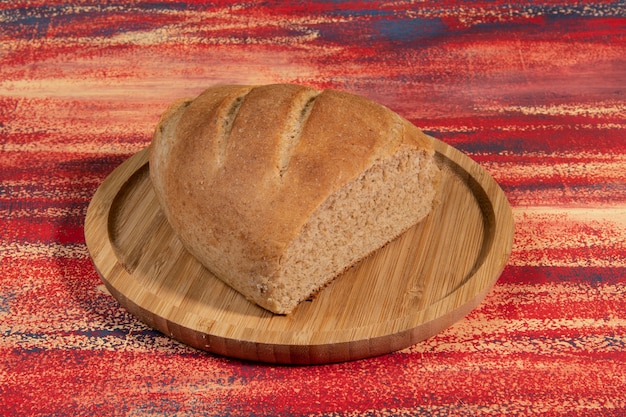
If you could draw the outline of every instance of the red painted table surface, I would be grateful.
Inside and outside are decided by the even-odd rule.
[[[247,415],[301,416],[448,415],[626,415],[626,5],[622,2],[578,2],[544,1],[520,4],[500,1],[456,2],[358,2],[338,1],[279,3],[113,2],[14,1],[0,3],[0,358],[0,415],[126,415],[130,416]],[[84,244],[83,223],[87,206],[98,185],[118,164],[148,144],[154,125],[170,101],[218,83],[268,83],[294,82],[355,92],[385,104],[431,134],[466,153],[493,174],[509,198],[516,220],[516,238],[508,267],[482,304],[465,318],[435,337],[396,353],[361,361],[313,367],[268,366],[218,357],[186,347],[142,325],[104,291]]]

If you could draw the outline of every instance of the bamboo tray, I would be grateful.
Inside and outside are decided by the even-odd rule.
[[[289,316],[275,315],[249,302],[216,278],[187,253],[172,232],[159,207],[150,182],[146,149],[126,160],[107,177],[95,194],[89,206],[85,223],[86,242],[95,266],[107,288],[122,306],[148,325],[188,345],[218,354],[240,359],[283,364],[318,364],[353,360],[384,354],[410,346],[443,330],[464,316],[481,302],[501,274],[511,251],[514,226],[510,207],[504,193],[489,174],[464,154],[438,140],[432,139],[443,174],[440,202],[428,218],[336,279],[312,300],[304,302]]]

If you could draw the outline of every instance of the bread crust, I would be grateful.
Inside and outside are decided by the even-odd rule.
[[[377,162],[391,157],[404,147],[416,148],[432,156],[432,146],[428,137],[412,124],[387,108],[359,96],[333,90],[319,91],[309,87],[289,84],[258,86],[218,86],[207,89],[196,98],[177,101],[163,114],[154,133],[150,155],[150,173],[156,194],[165,215],[186,249],[218,277],[256,303],[275,312],[288,312],[263,298],[271,298],[272,284],[281,273],[281,261],[289,246],[315,211],[333,194]]]

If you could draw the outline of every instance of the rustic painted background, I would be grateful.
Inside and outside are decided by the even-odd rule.
[[[199,415],[351,416],[398,415],[492,415],[625,416],[626,412],[626,2],[536,1],[510,4],[501,0],[454,2],[449,1],[387,2],[332,1],[279,3],[104,1],[40,1],[0,0],[0,397],[0,415],[76,416],[81,415],[176,416]],[[297,82],[361,93],[396,110],[429,133],[462,150],[488,170],[502,185],[515,211],[516,234],[511,262],[480,308],[443,333],[403,351],[369,360],[316,367],[286,367],[244,363],[192,350],[145,327],[104,292],[88,256],[82,231],[87,204],[99,184],[119,163],[148,144],[158,116],[175,97],[194,95],[213,83]]]

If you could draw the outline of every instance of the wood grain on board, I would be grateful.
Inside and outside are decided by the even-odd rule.
[[[150,182],[146,148],[126,161],[109,176],[94,196],[88,210],[85,230],[87,243],[97,269],[110,292],[130,311],[150,326],[191,346],[227,356],[263,362],[309,364],[345,361],[380,355],[407,347],[437,333],[461,318],[480,302],[498,278],[510,254],[513,236],[512,213],[504,193],[487,172],[463,154],[433,138],[443,175],[438,203],[428,218],[341,275],[311,300],[303,302],[290,315],[276,315],[257,306],[220,281],[186,252],[172,231],[160,209]]]

